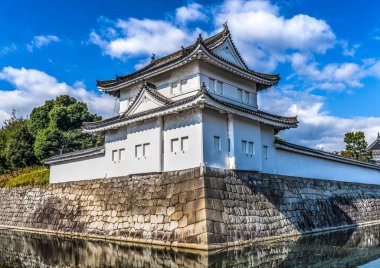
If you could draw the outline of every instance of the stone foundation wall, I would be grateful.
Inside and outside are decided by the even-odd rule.
[[[57,184],[52,184],[45,188],[28,188],[0,189],[0,225],[7,226],[95,236],[145,243],[208,249],[215,247],[239,244],[249,241],[301,234],[347,226],[351,226],[380,221],[380,186],[273,175],[254,172],[244,172],[207,168],[196,168],[181,171],[129,176],[116,178]]]
[[[251,172],[241,172],[207,168],[205,177],[206,216],[207,220],[208,242],[214,244],[228,244],[232,245],[243,241],[264,239],[270,237],[285,236],[295,234],[302,234],[351,226],[380,221],[380,185],[374,185],[302,178]]]
[[[72,233],[88,234],[104,237],[110,236],[124,240],[139,242],[172,245],[191,244],[207,245],[204,188],[204,179],[200,176],[199,169],[186,170],[159,174],[135,175],[124,177],[88,181],[52,184],[45,188],[28,188],[0,189],[0,225],[7,226],[32,228]]]

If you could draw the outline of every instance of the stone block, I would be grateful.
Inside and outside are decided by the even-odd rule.
[[[196,211],[196,222],[200,222],[201,221],[206,220],[206,209],[204,209]]]
[[[171,215],[171,220],[176,221],[177,221],[182,218],[183,214],[183,213],[182,211],[178,211],[174,213]]]
[[[178,222],[178,226],[179,228],[184,227],[188,225],[187,218],[187,217],[185,214]]]

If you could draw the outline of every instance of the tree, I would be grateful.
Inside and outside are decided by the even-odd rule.
[[[17,128],[13,135],[10,139],[7,145],[6,150],[6,157],[12,169],[16,169],[36,164],[37,163],[37,159],[34,153],[33,146],[34,142],[34,138],[30,133],[27,126],[27,121],[23,120],[19,128]]]
[[[360,131],[357,132],[349,132],[345,134],[344,142],[346,143],[346,150],[341,152],[342,157],[343,156],[350,157],[361,161],[368,162],[372,159],[372,152],[367,150],[367,146],[368,146],[367,142],[365,141],[365,137],[364,132]]]
[[[61,152],[70,152],[75,150],[84,149],[103,144],[103,138],[93,136],[88,134],[82,133],[80,128],[83,122],[91,122],[101,120],[101,117],[95,114],[90,113],[86,104],[75,99],[67,95],[62,95],[53,100],[46,101],[44,105],[33,109],[28,125],[30,131],[35,139],[34,148],[35,155],[41,160]]]
[[[12,115],[9,119],[5,120],[1,129],[0,130],[0,173],[7,172],[28,165],[36,164],[36,158],[33,152],[33,145],[34,141],[33,137],[30,133],[27,126],[27,120],[20,117],[17,117],[15,112],[13,110]]]

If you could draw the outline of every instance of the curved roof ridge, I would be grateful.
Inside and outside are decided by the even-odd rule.
[[[380,135],[378,132],[378,135],[376,139],[366,148],[369,150],[376,149],[378,148],[375,148],[377,144],[379,148],[380,146]]]
[[[152,59],[152,61],[144,67],[129,74],[121,76],[116,76],[116,79],[100,81],[101,80],[97,80],[97,86],[104,89],[115,86],[139,76],[145,74],[150,71],[154,71],[162,67],[164,67],[182,59],[193,52],[196,47],[201,43],[205,49],[218,59],[223,61],[239,69],[247,72],[260,78],[268,80],[277,83],[279,79],[279,75],[275,74],[274,75],[257,72],[249,69],[236,47],[232,39],[230,31],[227,24],[224,23],[223,30],[219,32],[214,35],[203,40],[200,35],[195,43],[186,47],[182,47],[181,49],[159,59]],[[221,45],[229,37],[234,48],[237,53],[239,58],[242,62],[245,68],[243,68],[215,54],[211,50]]]

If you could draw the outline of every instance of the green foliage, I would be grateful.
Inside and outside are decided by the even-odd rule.
[[[46,101],[44,105],[34,108],[28,119],[17,118],[14,111],[12,117],[4,122],[3,126],[0,130],[0,174],[8,174],[11,172],[30,165],[37,165],[44,159],[62,152],[63,153],[88,148],[97,145],[101,145],[105,142],[102,137],[94,137],[88,134],[82,133],[80,128],[83,122],[94,122],[102,118],[89,112],[86,104],[75,99],[67,95],[62,95],[53,100]]]
[[[26,119],[16,117],[15,112],[13,112],[12,117],[4,122],[3,126],[0,130],[0,174],[12,170],[30,165],[36,164],[37,158],[34,156],[33,147],[34,140],[32,136],[29,132]]]
[[[372,152],[367,150],[367,146],[368,146],[367,142],[365,141],[365,137],[364,132],[359,131],[357,132],[349,132],[345,134],[344,142],[346,143],[346,150],[341,152],[341,155],[347,157],[353,158],[361,161],[368,162],[372,159]]]
[[[52,155],[57,154],[57,152],[60,148],[64,146],[64,140],[63,133],[56,128],[52,128],[48,127],[49,128],[39,130],[37,133],[34,148],[35,155],[41,160],[46,158]]]
[[[34,140],[33,136],[30,133],[27,126],[27,121],[26,123],[25,119],[18,129],[15,130],[14,135],[10,138],[6,148],[6,156],[12,169],[15,169],[24,167],[38,163],[37,162],[37,158],[35,157],[33,148]]]
[[[285,142],[285,140],[276,135],[273,137],[275,137],[275,141],[284,142]]]
[[[41,160],[61,152],[70,152],[75,150],[84,149],[103,144],[103,138],[95,137],[81,132],[80,128],[83,122],[91,122],[101,120],[101,117],[94,114],[89,113],[86,103],[79,102],[75,99],[67,95],[62,95],[53,100],[46,101],[44,105],[36,108],[32,111],[28,125],[30,131],[33,135],[35,139],[34,152],[38,159]]]
[[[25,186],[36,187],[41,187],[46,186],[49,182],[49,169],[47,169],[43,167],[36,167],[32,168],[28,168],[24,170],[23,169],[21,173],[16,176],[7,180],[4,185],[5,187],[9,188]]]
[[[6,187],[27,186],[34,186],[38,187],[46,185],[48,182],[49,170],[43,167],[39,166],[30,166],[25,168],[19,169],[16,171],[8,172],[4,174],[0,175],[0,188]]]

